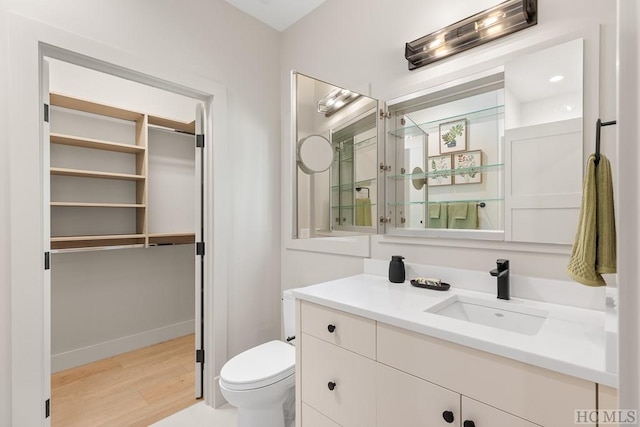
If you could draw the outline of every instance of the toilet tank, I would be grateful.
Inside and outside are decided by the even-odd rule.
[[[291,344],[295,345],[295,339],[292,340],[288,339],[295,336],[295,299],[292,294],[292,290],[287,290],[283,292],[282,302],[283,318],[285,339],[291,343]]]

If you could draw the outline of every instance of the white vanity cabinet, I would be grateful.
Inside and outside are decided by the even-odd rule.
[[[375,346],[376,322],[371,320],[304,302],[301,306],[300,338],[301,368],[302,385],[297,399],[324,415],[328,419],[308,408],[303,412],[308,413],[303,422],[304,427],[319,427],[337,425],[370,427],[376,425],[375,416]]]
[[[469,427],[534,427],[539,425],[527,421],[490,406],[391,367],[378,363],[377,368],[377,427],[421,427],[425,426],[442,427],[452,426]]]
[[[596,408],[596,384],[591,382],[471,348],[385,324],[377,323],[377,361],[385,364],[458,393],[462,396],[462,421],[474,421],[476,427],[519,426],[539,425],[549,427],[574,426],[574,409]],[[490,410],[481,410],[472,399],[532,423],[519,424],[499,421],[505,417],[498,412],[491,412],[491,422],[487,424],[469,418],[475,413],[488,418]]]
[[[437,427],[441,426],[472,427],[568,427],[574,425],[574,409],[596,409],[596,384],[591,382],[400,328],[305,301],[298,301],[298,335],[300,339],[297,356],[297,427],[373,426],[382,427]]]

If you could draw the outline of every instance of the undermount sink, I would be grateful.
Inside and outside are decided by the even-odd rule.
[[[547,318],[548,312],[514,304],[509,301],[493,301],[459,295],[455,295],[426,310],[427,312],[486,326],[528,335],[536,335]]]

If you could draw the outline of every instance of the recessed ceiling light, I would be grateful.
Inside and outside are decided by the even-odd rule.
[[[558,82],[564,79],[564,76],[562,75],[555,75],[548,80],[553,83]]]

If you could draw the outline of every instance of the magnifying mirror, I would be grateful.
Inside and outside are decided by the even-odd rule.
[[[312,174],[324,172],[330,168],[332,164],[334,156],[332,146],[330,142],[326,137],[316,134],[312,134],[300,140],[297,145],[297,157],[299,166],[301,170],[308,174]]]

